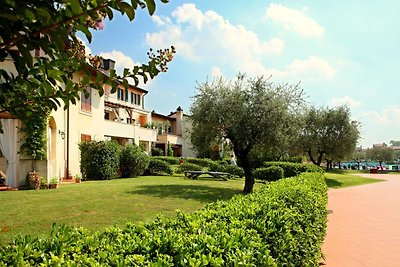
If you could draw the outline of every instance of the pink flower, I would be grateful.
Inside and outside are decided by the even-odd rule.
[[[100,30],[104,29],[104,25],[103,20],[99,19],[101,20],[97,20],[95,25],[96,27],[96,29]]]

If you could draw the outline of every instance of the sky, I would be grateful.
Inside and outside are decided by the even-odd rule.
[[[146,96],[145,109],[168,115],[180,105],[185,113],[189,113],[192,100],[198,85],[219,76],[232,79],[239,73],[246,73],[248,77],[265,76],[278,83],[300,83],[309,103],[318,107],[333,107],[345,104],[350,108],[353,119],[361,122],[361,138],[358,144],[368,148],[377,143],[388,143],[392,140],[400,140],[400,0],[363,1],[359,0],[320,1],[310,0],[265,1],[257,0],[246,1],[210,0],[192,1],[172,0],[167,5],[157,1],[156,13],[150,17],[146,9],[138,11],[134,21],[116,14],[112,21],[105,21],[103,30],[93,32],[93,39],[90,44],[86,41],[88,51],[116,61],[117,72],[147,61],[148,48],[159,49],[174,46],[177,52],[167,71],[141,87],[149,92]]]

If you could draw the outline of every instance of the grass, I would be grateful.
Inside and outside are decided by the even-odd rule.
[[[357,176],[351,174],[357,173],[361,173],[358,171],[346,171],[340,172],[337,171],[333,172],[325,173],[326,181],[329,188],[333,188],[337,189],[346,187],[355,186],[366,184],[380,182],[385,180],[380,179],[376,179],[368,178]]]
[[[31,234],[32,236],[45,237],[49,235],[51,226],[54,222],[77,226],[82,226],[94,231],[115,225],[123,225],[127,222],[145,222],[154,220],[160,214],[167,216],[174,216],[176,208],[186,212],[196,211],[208,203],[217,201],[230,199],[234,195],[240,193],[243,188],[244,179],[232,179],[226,182],[214,179],[200,178],[196,180],[190,180],[180,176],[149,176],[145,177],[104,181],[87,181],[80,184],[62,184],[58,190],[33,190],[0,192],[0,243],[9,243],[16,234]]]

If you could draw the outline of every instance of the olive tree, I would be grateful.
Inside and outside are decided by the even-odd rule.
[[[218,140],[229,139],[232,144],[234,152],[238,159],[238,165],[244,169],[245,177],[244,193],[253,192],[254,178],[252,174],[253,166],[250,159],[251,153],[260,146],[271,148],[282,147],[282,142],[286,141],[288,136],[294,135],[296,113],[303,102],[303,93],[297,85],[281,84],[276,84],[263,77],[251,78],[247,79],[244,75],[239,75],[234,81],[227,81],[221,78],[199,84],[190,109],[193,126],[191,138],[195,148],[209,147]]]
[[[382,163],[385,162],[392,162],[394,158],[394,151],[392,148],[386,147],[374,147],[372,148],[367,150],[367,158],[370,160],[375,161],[373,160],[378,161],[381,168],[382,170]]]
[[[312,107],[308,108],[304,115],[303,124],[303,129],[300,131],[297,144],[301,148],[303,152],[307,154],[310,160],[314,164],[320,166],[323,160],[326,160],[328,170],[331,166],[333,160],[340,161],[350,157],[355,150],[359,137],[359,129],[360,125],[358,122],[351,119],[350,110],[345,106],[339,106],[341,107],[329,108],[318,108]]]

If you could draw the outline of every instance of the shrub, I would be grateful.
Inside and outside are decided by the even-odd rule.
[[[214,161],[208,158],[189,158],[191,157],[183,159],[185,160],[183,161],[186,162],[198,165],[204,167],[209,167],[212,163],[213,165]]]
[[[201,171],[202,169],[202,167],[198,165],[192,163],[184,162],[182,163],[181,163],[177,169],[177,173],[184,173],[184,171]]]
[[[145,153],[142,150],[138,145],[128,144],[122,148],[120,156],[120,167],[121,177],[135,177],[143,174],[148,166],[149,162],[149,156]]]
[[[171,165],[178,165],[179,163],[179,158],[175,157],[161,156],[157,156],[155,157],[151,157],[154,159],[158,159],[166,162]]]
[[[79,144],[79,148],[81,153],[81,161],[80,166],[83,179],[94,180],[102,180],[113,179],[118,177],[119,164],[120,154],[120,145],[113,141],[91,141],[87,142],[83,142]]]
[[[315,165],[309,164],[305,164],[286,162],[265,162],[263,167],[278,166],[284,169],[284,177],[293,177],[298,175],[304,172],[314,172],[323,173],[324,171],[322,168]]]
[[[155,147],[154,146],[151,150],[151,155],[154,156],[163,156],[164,154],[163,150],[159,148]]]
[[[295,178],[283,179],[269,184],[260,190],[246,196],[238,195],[227,201],[220,201],[207,205],[200,211],[190,214],[178,212],[174,218],[160,218],[151,223],[135,225],[129,223],[124,227],[111,227],[102,232],[91,233],[83,228],[72,228],[64,225],[54,228],[50,239],[34,239],[27,237],[17,237],[12,244],[0,247],[0,262],[6,266],[40,265],[87,266],[239,266],[317,266],[322,255],[321,248],[325,236],[327,220],[327,189],[323,175],[318,173],[307,173]]]
[[[222,165],[225,167],[224,172],[226,172],[238,177],[242,177],[244,176],[244,172],[243,168],[240,167],[236,165],[229,164],[227,165]]]
[[[284,176],[284,169],[278,166],[269,166],[271,167],[263,168],[258,168],[254,171],[253,175],[255,179],[257,179],[267,181],[275,181],[283,178]]]
[[[229,164],[225,161],[215,161],[211,163],[209,167],[209,171],[220,172],[226,172],[239,177],[243,177],[244,175],[244,169],[236,165]]]
[[[169,164],[162,160],[158,159],[151,158],[149,162],[148,168],[146,169],[145,174],[148,175],[170,175],[173,173],[171,168],[170,168]]]

